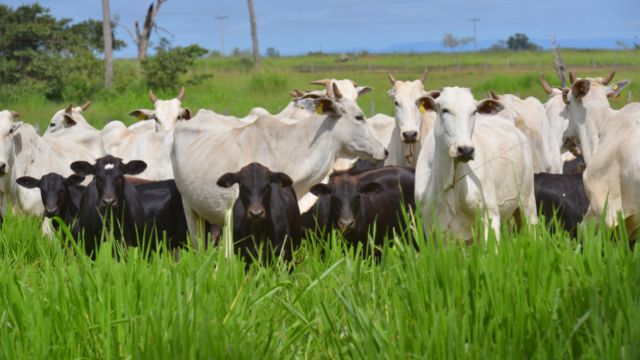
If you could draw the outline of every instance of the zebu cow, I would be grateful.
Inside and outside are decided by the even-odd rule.
[[[429,72],[425,71],[421,79],[412,81],[398,81],[391,74],[387,74],[393,87],[388,93],[389,97],[394,101],[395,109],[395,125],[390,140],[389,149],[390,155],[384,164],[389,165],[416,166],[417,158],[421,148],[422,141],[431,130],[435,121],[435,113],[432,111],[427,111],[423,108],[417,108],[415,104],[417,100],[427,94],[424,89],[424,83]]]
[[[101,132],[88,123],[82,114],[89,108],[90,102],[88,101],[79,107],[74,107],[70,105],[65,109],[58,111],[52,118],[49,125],[42,138],[60,139],[64,139],[78,144],[82,146],[97,159],[105,154],[102,142]]]
[[[533,159],[533,168],[535,173],[556,173],[558,174],[562,172],[562,164],[561,153],[554,141],[554,136],[548,120],[545,109],[541,102],[535,98],[529,97],[523,100],[517,96],[509,94],[499,95],[494,92],[490,92],[492,98],[501,102],[504,106],[503,117],[514,119],[516,127],[522,131],[529,140]]]
[[[42,215],[44,211],[39,191],[35,189],[29,189],[19,186],[14,182],[18,178],[24,176],[40,177],[45,174],[53,172],[66,176],[72,175],[69,165],[75,160],[93,160],[93,155],[86,150],[83,146],[63,138],[40,137],[31,125],[13,121],[15,115],[8,111],[1,111],[0,116],[0,148],[2,152],[0,156],[0,176],[2,176],[3,209],[5,211],[9,198],[13,201],[14,212],[36,215]]]
[[[622,216],[629,232],[637,230],[640,225],[640,162],[637,155],[637,140],[640,135],[640,103],[631,103],[619,110],[611,109],[607,97],[616,96],[622,88],[615,85],[608,87],[616,72],[612,72],[605,78],[576,79],[574,72],[570,72],[571,88],[563,91],[563,98],[566,104],[569,117],[569,125],[565,133],[565,138],[577,139],[578,146],[583,156],[586,167],[583,176],[585,189],[591,205],[586,217],[599,219],[603,214],[607,226],[612,227],[618,224],[618,213]]]
[[[299,194],[305,194],[310,187],[328,175],[335,160],[342,156],[361,156],[381,161],[388,153],[373,135],[362,111],[354,101],[344,98],[335,85],[333,97],[323,97],[313,100],[318,113],[306,121],[287,124],[273,117],[261,117],[252,124],[240,128],[226,129],[222,128],[214,129],[200,124],[201,120],[197,116],[188,122],[180,123],[175,127],[173,149],[171,154],[176,183],[183,196],[185,210],[190,232],[195,237],[198,233],[196,220],[202,217],[212,223],[221,225],[229,222],[232,207],[238,193],[237,188],[225,189],[214,184],[225,173],[236,170],[251,162],[258,162],[274,171],[284,172],[292,178],[294,191]],[[214,154],[232,154],[232,156],[217,156],[215,166],[208,166]]]
[[[468,88],[446,87],[436,99],[426,96],[418,100],[417,106],[437,112],[437,119],[433,130],[426,139],[418,159],[415,190],[416,201],[420,203],[424,221],[428,227],[433,218],[441,230],[449,230],[466,240],[472,237],[471,232],[475,224],[477,211],[481,210],[486,232],[491,227],[499,239],[500,233],[500,224],[518,213],[533,224],[537,222],[531,153],[526,137],[516,128],[512,121],[493,115],[504,109],[501,103],[491,98],[477,102]]]

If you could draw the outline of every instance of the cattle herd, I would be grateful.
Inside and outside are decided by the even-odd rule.
[[[486,99],[476,101],[469,88],[451,87],[426,91],[427,73],[416,81],[401,81],[388,74],[392,86],[388,94],[395,107],[395,117],[378,114],[367,119],[357,103],[358,97],[372,90],[349,80],[328,79],[312,82],[322,86],[322,90],[292,92],[289,104],[277,115],[256,107],[244,118],[222,115],[207,109],[193,113],[183,106],[185,88],[173,100],[161,100],[149,91],[154,110],[138,109],[129,113],[140,120],[127,128],[121,121],[111,121],[99,131],[83,117],[90,103],[57,111],[42,137],[31,125],[17,121],[18,113],[7,110],[0,112],[2,199],[3,211],[11,202],[15,213],[44,215],[43,231],[49,235],[64,222],[74,237],[83,238],[86,252],[92,256],[106,237],[108,227],[115,238],[131,246],[179,248],[191,240],[194,247],[226,241],[225,251],[268,261],[274,254],[288,260],[308,231],[340,230],[349,243],[362,245],[367,253],[379,254],[386,235],[405,230],[405,217],[419,211],[427,228],[434,226],[458,239],[470,240],[479,215],[485,226],[485,238],[491,230],[499,240],[501,225],[513,217],[517,225],[537,223],[539,214],[558,217],[563,228],[574,235],[583,218],[603,218],[606,226],[615,227],[622,218],[631,233],[640,223],[640,165],[633,139],[640,135],[640,103],[632,103],[617,111],[610,107],[608,97],[617,96],[630,81],[612,83],[614,72],[603,78],[577,78],[572,71],[569,88],[551,87],[541,75],[541,85],[549,97],[544,104],[534,98],[521,99],[516,95],[489,93]]]

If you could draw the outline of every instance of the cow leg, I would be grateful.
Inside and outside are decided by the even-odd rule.
[[[198,215],[194,212],[189,203],[183,195],[182,201],[189,234],[191,238],[193,248],[196,249],[198,248],[198,239],[199,233],[197,223],[197,219]]]

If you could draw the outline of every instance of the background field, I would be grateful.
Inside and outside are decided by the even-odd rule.
[[[7,215],[0,236],[0,358],[304,358],[609,358],[640,359],[640,250],[630,250],[625,232],[596,231],[592,223],[577,242],[565,234],[548,232],[544,224],[516,233],[506,227],[496,252],[493,239],[470,246],[444,240],[438,231],[425,235],[421,226],[408,225],[406,232],[396,237],[379,264],[363,259],[351,249],[345,249],[336,233],[307,240],[296,254],[296,268],[291,272],[283,264],[246,271],[236,259],[225,259],[221,250],[181,251],[178,262],[173,254],[165,252],[145,258],[138,248],[125,250],[117,261],[107,245],[94,262],[56,241],[41,237],[39,219]],[[426,88],[454,85],[471,86],[478,97],[488,90],[546,97],[537,81],[541,71],[555,84],[551,53],[481,54],[449,55],[384,55],[342,63],[332,56],[265,59],[263,73],[256,75],[244,59],[202,59],[188,78],[185,106],[243,115],[256,105],[276,112],[288,102],[287,90],[311,88],[308,81],[327,77],[355,79],[359,84],[373,86],[377,90],[361,98],[361,106],[369,113],[372,98],[377,112],[392,114],[386,75],[390,70],[399,79],[416,79],[427,65],[431,73]],[[133,61],[118,61],[116,91],[99,93],[86,117],[97,125],[111,119],[125,119],[132,108],[151,107]],[[563,55],[569,67],[584,75],[601,76],[613,67],[619,69],[617,79],[630,78],[632,99],[640,100],[640,59],[635,52],[608,52],[564,51]],[[45,126],[53,113],[67,103],[51,103],[34,94],[15,94],[0,101],[0,107],[20,111],[25,119]],[[612,104],[621,107],[627,100],[627,92]],[[420,251],[404,244],[416,238]],[[77,104],[86,99],[67,99]]]

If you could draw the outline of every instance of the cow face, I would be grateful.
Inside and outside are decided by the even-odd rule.
[[[50,122],[47,128],[44,133],[44,135],[54,133],[65,128],[73,127],[79,122],[87,124],[87,122],[82,115],[85,110],[89,108],[91,102],[87,100],[83,105],[76,107],[70,105],[65,109],[63,109],[55,113]]]
[[[43,214],[47,217],[51,218],[55,216],[61,216],[62,211],[66,208],[70,200],[68,187],[74,185],[79,185],[86,177],[74,174],[65,179],[61,175],[54,173],[45,174],[41,179],[37,179],[27,176],[21,177],[16,180],[17,184],[30,189],[39,188],[43,204],[45,209]]]
[[[245,217],[252,221],[261,221],[266,219],[270,207],[271,189],[271,184],[275,184],[282,187],[292,186],[292,179],[286,174],[279,172],[272,172],[267,168],[258,163],[251,163],[235,173],[226,173],[218,179],[217,185],[224,188],[229,188],[235,184],[239,184],[239,199],[242,203],[245,210]]]
[[[395,106],[395,113],[396,127],[399,128],[402,141],[408,144],[416,143],[422,136],[421,132],[422,118],[422,113],[427,110],[422,107],[416,107],[416,100],[425,95],[424,92],[424,86],[419,79],[414,81],[395,81],[394,86],[388,93]]]
[[[362,157],[366,159],[372,159],[376,161],[383,161],[388,155],[387,151],[377,138],[373,135],[373,131],[367,122],[364,113],[355,101],[343,97],[338,88],[334,85],[333,92],[336,97],[321,97],[313,100],[314,105],[318,114],[326,115],[335,121],[330,130],[335,138],[345,157]]]
[[[108,155],[96,160],[96,164],[93,165],[84,161],[78,161],[71,164],[72,170],[77,174],[83,176],[94,175],[94,180],[98,195],[98,206],[100,209],[111,208],[118,208],[122,203],[124,199],[124,190],[125,182],[124,175],[136,175],[144,171],[147,166],[145,162],[138,160],[131,161],[125,164],[121,159]]]
[[[330,221],[333,227],[346,234],[357,226],[357,222],[361,209],[361,196],[382,191],[383,189],[382,185],[374,182],[362,186],[357,178],[346,174],[342,174],[332,178],[329,185],[321,184],[314,185],[309,191],[318,197],[325,196],[330,196]]]
[[[154,106],[154,110],[142,109],[136,109],[128,114],[142,120],[156,120],[156,131],[168,131],[173,129],[177,120],[189,120],[191,117],[191,113],[190,109],[180,107],[185,94],[185,89],[182,87],[177,97],[170,100],[159,100],[152,91],[149,91],[149,98]]]
[[[443,90],[437,100],[429,96],[419,98],[415,105],[437,112],[437,119],[434,128],[436,142],[445,148],[449,156],[457,161],[466,162],[474,159],[475,149],[472,139],[477,114],[485,114],[490,115],[502,111],[505,107],[495,99],[486,99],[479,102],[475,101],[471,92],[468,88],[451,87]]]
[[[366,86],[360,86],[350,79],[336,80],[338,79],[325,79],[321,80],[312,81],[311,83],[317,85],[321,85],[326,88],[325,92],[319,95],[326,95],[330,97],[335,97],[334,87],[338,89],[340,93],[344,98],[352,100],[357,101],[358,97],[363,95],[373,90],[373,88]]]
[[[9,161],[13,147],[13,136],[18,128],[22,125],[22,122],[17,122],[13,120],[20,115],[17,112],[5,110],[0,112],[0,176],[2,176],[9,172]]]

